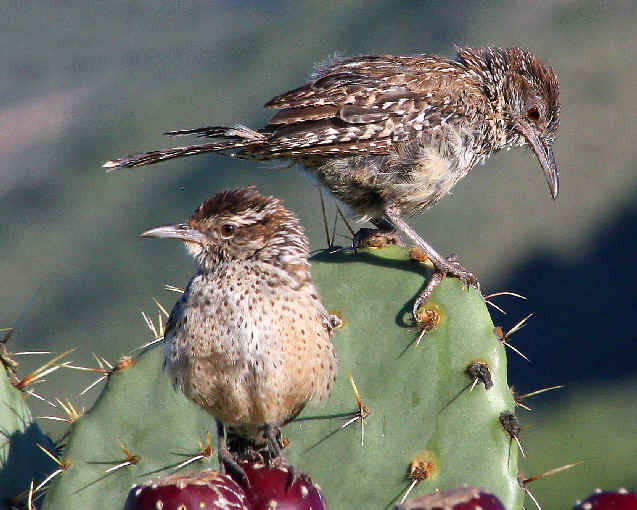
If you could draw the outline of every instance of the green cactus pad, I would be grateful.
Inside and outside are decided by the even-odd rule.
[[[394,247],[380,250],[314,256],[312,275],[327,308],[345,319],[333,338],[341,363],[334,392],[325,406],[307,407],[298,419],[282,430],[291,443],[284,452],[289,461],[320,484],[332,510],[392,508],[411,483],[408,472],[420,479],[410,495],[469,484],[495,493],[510,510],[521,508],[522,494],[517,481],[517,449],[498,419],[502,411],[514,411],[514,403],[507,385],[505,352],[493,333],[493,326],[482,297],[475,289],[465,290],[457,279],[444,279],[427,304],[427,323],[431,329],[417,342],[420,333],[411,316],[412,303],[425,283],[426,265],[409,261],[406,250]],[[171,388],[168,378],[161,372],[162,347],[148,351],[132,366],[113,375],[93,409],[73,425],[64,457],[73,464],[53,482],[43,508],[121,508],[131,485],[170,472],[177,464],[198,453],[197,439],[215,431],[212,418]],[[488,391],[482,383],[472,389],[467,367],[476,361],[487,365],[494,384]],[[350,373],[370,414],[365,420],[364,444],[361,444],[361,424],[359,419],[342,428],[358,408],[349,375]],[[137,462],[110,473],[104,471],[126,460],[120,441]],[[185,469],[216,467],[214,453],[206,465],[196,461]]]
[[[39,426],[33,422],[31,413],[25,401],[25,394],[14,386],[9,379],[5,366],[0,361],[0,508],[8,507],[13,503],[26,500],[26,493],[29,489],[31,481],[36,485],[57,468],[55,464],[37,445],[38,443],[52,452],[54,448],[53,443],[41,430]]]
[[[64,453],[64,459],[69,465],[68,469],[54,480],[46,497],[44,507],[57,509],[80,508],[85,509],[122,508],[128,491],[132,485],[157,476],[170,473],[181,463],[199,454],[198,440],[205,444],[207,432],[216,433],[212,417],[195,406],[180,393],[174,391],[169,380],[162,371],[163,349],[160,345],[144,353],[137,361],[113,373],[93,408],[73,424]],[[216,456],[212,454],[213,464],[196,462],[198,468],[216,467]],[[113,469],[129,461],[128,465]]]
[[[520,508],[522,495],[517,480],[517,448],[499,422],[500,412],[515,409],[507,383],[505,351],[492,332],[494,327],[479,291],[463,289],[460,280],[445,278],[424,307],[437,312],[438,319],[417,345],[419,331],[414,325],[411,310],[415,297],[424,285],[424,265],[409,261],[406,250],[396,247],[359,254],[322,255],[313,259],[313,275],[328,309],[338,309],[347,324],[334,338],[341,363],[337,384],[328,404],[322,409],[307,408],[298,420],[283,431],[290,441],[288,460],[313,476],[322,486],[332,509],[361,508],[391,508],[410,484],[408,473],[413,461],[433,459],[432,476],[416,485],[410,495],[467,484],[478,486],[496,494],[509,509]],[[308,417],[354,411],[356,403],[347,372],[352,374],[363,403],[371,413],[366,420],[364,445],[362,445],[360,420],[340,430],[347,417],[317,420]],[[487,392],[483,384],[473,385],[466,368],[474,361],[487,362],[494,385]]]

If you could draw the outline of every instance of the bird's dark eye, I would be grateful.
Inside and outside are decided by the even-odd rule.
[[[236,229],[235,225],[231,224],[223,224],[221,228],[221,232],[224,237],[230,237],[234,234]]]
[[[531,107],[527,112],[527,117],[529,120],[536,121],[540,120],[540,113],[537,107]]]

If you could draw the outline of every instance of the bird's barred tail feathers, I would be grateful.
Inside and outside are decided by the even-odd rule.
[[[221,141],[209,143],[183,146],[129,155],[124,157],[107,161],[102,165],[109,172],[122,168],[130,168],[157,163],[166,160],[210,152],[230,151],[236,149],[241,149],[250,146],[258,145],[267,139],[267,135],[240,125],[230,127],[210,126],[193,129],[177,130],[163,133],[170,136],[181,136],[192,135],[205,138],[221,138]]]

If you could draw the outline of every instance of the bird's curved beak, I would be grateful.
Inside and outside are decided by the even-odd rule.
[[[181,240],[185,242],[193,242],[202,245],[206,237],[203,233],[187,224],[175,224],[173,225],[166,225],[150,229],[140,234],[140,237],[151,237],[165,239],[174,239]]]
[[[556,163],[552,147],[542,142],[529,125],[523,122],[519,122],[516,126],[518,130],[525,138],[535,153],[543,170],[548,186],[550,192],[553,199],[557,199],[559,190],[559,172]]]

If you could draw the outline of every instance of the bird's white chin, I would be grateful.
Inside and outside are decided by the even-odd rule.
[[[194,242],[184,241],[185,248],[190,255],[199,263],[204,253],[202,245],[198,243]]]

